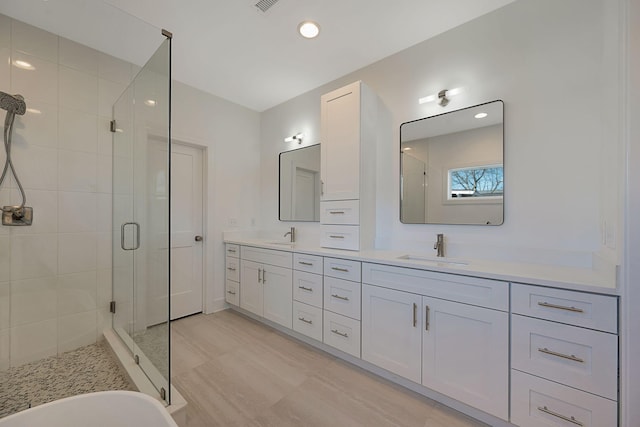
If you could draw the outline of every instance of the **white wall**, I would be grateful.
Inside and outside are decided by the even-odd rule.
[[[206,312],[212,312],[224,308],[224,269],[225,255],[222,237],[223,231],[244,230],[259,226],[260,181],[260,114],[256,112],[178,82],[173,82],[172,129],[174,142],[183,142],[205,148],[205,165],[207,206],[205,219],[206,227],[205,235],[206,243],[205,266],[205,304]],[[277,157],[275,173],[277,177]]]
[[[39,110],[16,117],[12,149],[14,163],[27,195],[27,205],[34,208],[33,226],[27,227],[0,227],[0,369],[35,360],[96,342],[104,327],[110,325],[108,306],[111,296],[111,134],[108,129],[112,104],[126,87],[137,67],[52,34],[0,15],[0,91],[23,94],[28,108]],[[18,204],[20,199],[15,180],[11,177],[0,189],[0,205]],[[24,70],[10,65],[10,60],[20,59],[31,63],[36,69]],[[0,152],[0,163],[4,165],[5,154],[3,148]]]
[[[603,252],[615,262],[619,257],[620,223],[619,194],[614,190],[620,187],[619,113],[620,85],[619,15],[618,2],[601,0],[521,0],[410,48],[264,112],[262,116],[262,220],[265,227],[284,229],[291,224],[277,221],[277,157],[279,152],[291,148],[282,142],[284,137],[301,131],[308,135],[305,143],[319,143],[319,95],[361,78],[376,91],[393,116],[393,139],[378,147],[377,206],[377,247],[429,252],[437,233],[444,232],[447,236],[449,256],[472,256],[574,265],[590,265],[592,252]],[[496,99],[505,101],[505,222],[501,227],[406,225],[399,223],[399,126],[403,122]],[[434,103],[418,105],[417,98],[461,85],[465,89],[444,108]],[[318,225],[294,223],[299,229],[299,240],[317,242]],[[607,222],[610,234],[607,245],[602,245],[602,225]]]

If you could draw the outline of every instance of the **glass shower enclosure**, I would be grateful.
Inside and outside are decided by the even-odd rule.
[[[135,361],[146,375],[166,404],[170,404],[170,334],[169,327],[170,299],[170,173],[171,55],[171,35],[163,30],[166,39],[140,71],[113,107],[113,120],[111,124],[113,139],[113,214],[112,218],[113,264],[113,300],[111,304],[114,330],[124,342]]]

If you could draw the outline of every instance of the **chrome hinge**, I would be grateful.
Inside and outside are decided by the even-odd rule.
[[[114,313],[115,315],[116,311],[116,303],[115,301],[111,301],[110,304],[110,313]]]
[[[140,363],[139,355],[134,355],[134,360],[137,365],[141,364]]]
[[[162,400],[166,400],[166,391],[164,387],[163,386],[160,390],[160,396]]]
[[[110,131],[113,133],[117,132],[116,131],[116,122],[115,120],[111,120],[110,123]]]

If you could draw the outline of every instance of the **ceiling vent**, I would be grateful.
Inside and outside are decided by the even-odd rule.
[[[279,0],[261,0],[254,4],[255,7],[264,13],[266,13],[272,6],[276,4]]]

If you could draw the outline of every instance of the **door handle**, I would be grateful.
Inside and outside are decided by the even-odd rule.
[[[126,222],[121,225],[121,248],[126,251],[137,250],[140,246],[140,227],[139,223],[135,222]],[[128,225],[136,226],[136,242],[134,246],[129,248],[125,247],[125,230]]]
[[[195,241],[198,242],[199,242],[203,241],[203,237],[199,235],[196,235],[195,237]]]

